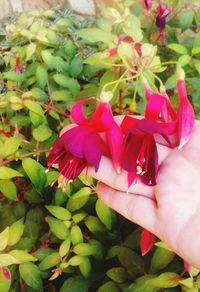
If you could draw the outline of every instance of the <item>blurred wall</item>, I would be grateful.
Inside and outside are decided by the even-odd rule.
[[[93,0],[0,0],[0,8],[1,6],[0,14],[0,18],[2,18],[5,16],[14,12],[20,12],[26,10],[33,10],[43,8],[48,9],[54,6],[60,6],[67,7],[71,6],[72,9],[81,14],[95,15],[95,6]]]

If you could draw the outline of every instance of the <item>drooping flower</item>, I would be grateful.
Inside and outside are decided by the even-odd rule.
[[[170,12],[171,12],[171,8],[168,4],[168,6],[164,4],[160,1],[159,5],[156,10],[157,15],[156,20],[156,24],[159,28],[164,30],[165,28],[166,23],[166,19]]]
[[[183,147],[187,141],[188,141],[194,126],[195,120],[195,116],[193,108],[187,96],[185,80],[185,75],[183,69],[179,67],[177,70],[178,78],[177,88],[178,92],[179,102],[177,113],[178,134],[178,140],[179,148]]]
[[[97,172],[102,155],[110,156],[116,169],[119,172],[121,162],[123,138],[121,130],[114,120],[111,109],[108,103],[103,101],[100,101],[91,119],[86,117],[83,112],[83,104],[91,99],[86,99],[78,102],[72,107],[71,116],[74,122],[78,125],[63,133],[54,145],[47,158],[48,166],[58,163],[60,173],[69,181],[75,179],[83,170],[83,169],[89,165],[94,167]],[[100,133],[105,133],[106,144],[100,135]]]
[[[152,233],[149,231],[145,229],[143,229],[141,234],[140,241],[140,247],[142,255],[143,256],[149,252],[153,247],[155,243],[156,239],[156,236]]]
[[[21,74],[22,70],[20,63],[20,60],[18,55],[16,55],[15,62],[15,72],[19,74],[20,72]]]
[[[121,125],[122,130],[125,134],[124,151],[122,162],[122,168],[128,172],[128,185],[129,187],[136,182],[138,177],[141,179],[144,184],[152,186],[156,184],[156,180],[158,173],[158,153],[156,143],[154,137],[154,133],[165,134],[165,130],[156,122],[152,120],[144,119],[140,120],[126,115]]]

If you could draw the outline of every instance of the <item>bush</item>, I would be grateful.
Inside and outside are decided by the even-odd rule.
[[[126,220],[107,207],[95,194],[95,180],[82,174],[65,188],[58,188],[56,180],[62,185],[62,177],[56,168],[51,168],[47,173],[46,157],[61,129],[70,122],[70,108],[77,100],[91,96],[99,96],[102,90],[111,90],[114,96],[111,102],[114,113],[125,114],[131,112],[142,114],[146,103],[139,76],[131,79],[123,78],[122,73],[128,70],[132,73],[134,69],[128,65],[129,42],[124,42],[117,54],[112,49],[118,47],[119,35],[125,34],[129,36],[139,45],[135,50],[143,49],[142,67],[143,73],[149,82],[157,87],[165,80],[164,85],[172,97],[173,105],[177,103],[176,93],[173,89],[176,83],[175,66],[177,62],[185,69],[189,94],[199,117],[199,77],[200,67],[198,58],[200,53],[198,26],[200,22],[200,11],[191,5],[188,10],[176,1],[166,24],[166,38],[155,25],[155,12],[146,10],[141,3],[132,0],[130,5],[117,0],[116,8],[104,10],[101,16],[96,21],[79,19],[69,11],[54,11],[32,12],[16,16],[2,23],[0,30],[0,80],[0,112],[1,116],[0,127],[0,154],[1,158],[0,177],[0,189],[1,193],[0,214],[1,227],[0,240],[0,291],[50,291],[55,289],[60,292],[109,291],[181,291],[198,291],[199,283],[198,271],[193,270],[194,278],[190,278],[184,270],[182,260],[160,242],[156,248],[144,257],[141,256],[140,247],[141,228]],[[85,109],[89,115],[93,110],[95,105],[91,104]],[[152,10],[158,5],[154,2]]]

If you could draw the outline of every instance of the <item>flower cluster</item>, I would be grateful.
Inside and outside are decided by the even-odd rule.
[[[59,170],[63,177],[69,181],[75,179],[83,170],[89,166],[94,167],[97,172],[102,155],[109,157],[112,161],[117,172],[120,173],[121,169],[127,171],[128,186],[136,183],[139,178],[144,184],[152,186],[156,184],[156,180],[158,173],[158,152],[155,137],[155,135],[160,135],[164,144],[170,147],[176,147],[181,148],[188,141],[194,125],[195,118],[193,108],[187,97],[183,69],[179,68],[177,87],[179,102],[177,110],[174,109],[164,89],[159,93],[153,91],[144,78],[143,82],[146,95],[146,109],[143,119],[133,116],[125,116],[121,124],[117,124],[113,116],[111,108],[109,104],[106,100],[108,95],[103,94],[91,118],[89,118],[84,114],[83,107],[86,102],[90,102],[92,98],[88,98],[78,102],[72,107],[71,116],[76,125],[65,131],[54,145],[47,159],[49,165],[58,164]]]

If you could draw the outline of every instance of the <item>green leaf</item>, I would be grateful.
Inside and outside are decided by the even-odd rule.
[[[52,135],[52,131],[48,126],[44,125],[41,125],[37,128],[33,129],[33,136],[35,140],[39,142],[43,142],[50,138]]]
[[[168,48],[174,51],[179,54],[184,55],[188,53],[186,48],[182,45],[175,43],[167,45]]]
[[[67,87],[67,83],[69,79],[69,77],[65,75],[61,74],[55,74],[53,77],[56,83],[61,86],[63,87]]]
[[[78,255],[82,256],[86,256],[93,255],[98,257],[99,259],[102,255],[103,249],[101,243],[98,241],[93,239],[88,243],[80,243],[74,246],[74,247],[73,251]]]
[[[115,219],[115,215],[114,211],[109,208],[104,202],[99,199],[98,199],[96,203],[96,212],[99,218],[103,224],[105,224],[108,229],[111,230],[113,222],[113,219]]]
[[[194,66],[200,75],[200,61],[196,60],[193,61]]]
[[[7,246],[9,234],[9,227],[8,227],[0,233],[0,251],[3,251]]]
[[[42,118],[45,119],[44,113],[42,107],[34,101],[30,100],[24,100],[24,105],[32,112],[38,115]]]
[[[22,177],[23,175],[17,171],[13,169],[6,167],[2,167],[4,166],[0,167],[0,179],[9,179],[15,177]]]
[[[178,62],[179,63],[181,67],[183,67],[188,64],[189,64],[189,63],[191,59],[191,55],[190,57],[187,53],[186,55],[183,55],[179,57]]]
[[[47,96],[46,92],[39,88],[35,87],[33,88],[32,88],[30,92],[31,94],[31,96],[35,97],[36,100],[40,102],[47,102],[48,100],[48,94]]]
[[[48,223],[52,232],[57,236],[55,237],[57,237],[62,240],[65,240],[69,234],[69,231],[67,227],[63,222],[58,219],[56,219],[50,216],[48,216]]]
[[[36,72],[36,78],[39,85],[43,90],[45,86],[47,84],[48,78],[48,74],[46,68],[43,66],[38,66]]]
[[[64,87],[69,89],[69,90],[72,95],[76,95],[78,94],[80,90],[80,86],[77,80],[72,78],[70,78],[62,74],[55,74],[54,77],[53,77],[56,83]]]
[[[88,292],[89,284],[89,282],[82,277],[80,276],[74,276],[76,277],[71,277],[66,280],[59,291],[60,292],[79,292],[77,291],[84,292]]]
[[[133,284],[130,285],[126,290],[126,292],[139,292],[143,291],[148,292],[155,292],[159,289],[155,289],[155,287],[150,285],[149,282],[150,279],[153,279],[157,277],[156,275],[147,275],[140,277],[135,280]]]
[[[44,167],[38,162],[31,158],[26,158],[22,161],[22,165],[26,173],[34,185],[37,191],[38,191],[40,194],[43,189],[46,183],[46,176]]]
[[[32,43],[28,45],[27,48],[26,57],[26,61],[30,60],[34,54],[36,50],[36,44],[34,43]]]
[[[40,264],[39,265],[39,269],[42,270],[46,270],[55,266],[59,264],[61,260],[59,253],[55,252],[51,254],[44,258]]]
[[[124,283],[128,277],[128,275],[125,269],[121,267],[116,267],[109,269],[106,273],[106,274],[109,278],[115,282],[120,283]]]
[[[86,279],[90,277],[92,269],[91,263],[89,258],[88,257],[84,257],[83,261],[82,262],[79,266],[80,271],[81,273]]]
[[[44,61],[47,66],[51,69],[53,69],[53,57],[51,53],[47,50],[43,50],[41,53],[43,61]]]
[[[42,291],[43,289],[42,284],[42,280],[40,271],[38,267],[34,264],[30,262],[26,263],[20,264],[19,269],[20,275],[26,284],[32,288],[36,290]]]
[[[107,291],[112,292],[120,292],[121,290],[117,285],[117,284],[111,281],[107,282],[101,286],[99,288],[97,291],[98,292],[109,292]]]
[[[12,138],[7,138],[2,146],[1,145],[0,152],[0,156],[5,157],[9,156],[15,153],[18,149],[21,143],[21,138],[19,137],[10,137]]]
[[[78,36],[89,42],[94,43],[99,42],[103,42],[108,43],[113,42],[113,35],[108,32],[102,30],[98,28],[87,28],[79,30],[76,32]]]
[[[66,209],[62,207],[56,206],[47,205],[44,207],[46,207],[48,211],[58,219],[63,220],[67,220],[71,219],[71,213]]]
[[[72,100],[72,95],[69,90],[61,90],[57,91],[53,91],[52,94],[52,99],[55,101],[65,101],[65,102],[70,100],[71,98]]]
[[[70,232],[72,244],[75,245],[79,243],[82,243],[83,241],[83,235],[81,229],[78,225],[74,225],[74,227],[73,225]]]
[[[193,277],[189,277],[191,278],[184,279],[179,281],[179,283],[183,285],[188,288],[190,288],[190,289],[194,287],[194,281]]]
[[[64,257],[68,252],[70,248],[71,244],[71,239],[69,235],[66,240],[60,245],[59,252],[60,257]]]
[[[163,288],[170,288],[175,287],[179,285],[179,281],[181,280],[181,276],[178,275],[178,274],[170,272],[165,272],[167,273],[164,273],[155,278],[151,279],[146,283],[149,285],[153,285],[154,287]]]
[[[9,252],[9,256],[10,255],[15,258],[16,262],[19,264],[32,261],[37,261],[37,258],[34,257],[30,254],[25,251],[21,250],[13,250]]]
[[[155,273],[165,268],[173,259],[175,255],[174,252],[161,248],[157,248],[154,253],[151,261],[150,272],[151,273]]]
[[[73,59],[70,65],[70,74],[72,77],[76,77],[82,72],[83,68],[83,64],[82,60],[78,57],[77,57],[73,58]]]
[[[70,211],[75,211],[81,208],[86,204],[89,199],[92,189],[88,187],[84,187],[70,197],[67,204],[67,209]]]
[[[52,64],[55,69],[59,72],[65,73],[68,72],[69,68],[69,63],[68,63],[62,59],[62,58],[58,56],[54,56],[53,59],[53,64]]]
[[[127,270],[127,271],[131,272],[135,274],[143,274],[144,272],[144,265],[143,258],[136,253],[130,249],[126,247],[119,247],[118,252],[118,258],[120,262]]]
[[[8,292],[10,291],[11,281],[11,276],[10,272],[8,268],[2,267],[0,270],[0,291],[3,292]]]
[[[24,220],[23,218],[13,223],[9,228],[9,233],[8,244],[9,246],[13,246],[15,244],[19,241],[24,231]]]
[[[0,254],[0,265],[5,267],[6,266],[7,266],[18,263],[17,259],[13,256],[9,254]]]
[[[167,80],[165,84],[165,88],[167,89],[171,89],[175,87],[176,86],[177,78],[175,74],[174,74],[170,76]]]
[[[180,28],[181,26],[182,30],[185,30],[191,27],[193,22],[194,16],[194,12],[192,10],[188,9],[184,9],[180,16]]]
[[[100,236],[107,231],[105,227],[97,217],[93,216],[87,216],[84,221],[85,221],[85,223],[90,232],[95,233],[93,234],[97,235],[99,234]]]
[[[7,179],[0,181],[0,190],[7,199],[15,201],[17,200],[17,190],[16,185],[10,180],[5,180]]]

